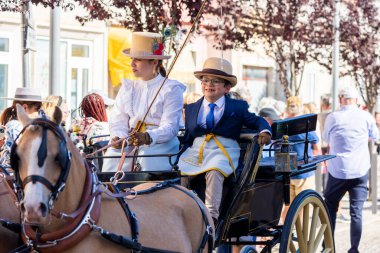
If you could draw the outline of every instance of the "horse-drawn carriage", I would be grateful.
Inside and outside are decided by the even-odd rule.
[[[280,152],[273,156],[261,159],[262,148],[258,144],[254,134],[241,135],[240,144],[242,148],[241,165],[236,174],[226,180],[219,219],[213,231],[211,221],[202,203],[188,191],[176,185],[180,183],[180,175],[177,166],[173,163],[173,171],[165,172],[136,172],[124,173],[117,181],[123,188],[143,182],[159,182],[158,185],[138,186],[133,190],[120,191],[116,189],[106,197],[105,204],[102,196],[102,214],[112,207],[107,201],[112,198],[125,199],[128,205],[120,210],[128,212],[127,219],[119,213],[108,213],[106,218],[99,217],[99,212],[96,208],[100,202],[99,196],[105,193],[111,186],[109,173],[98,173],[97,177],[90,173],[90,169],[68,173],[70,165],[65,162],[68,158],[67,149],[71,151],[73,145],[65,142],[64,138],[54,125],[45,120],[29,120],[26,125],[36,125],[42,129],[42,138],[50,138],[49,147],[43,147],[46,143],[38,146],[38,162],[44,158],[44,148],[48,150],[44,161],[49,166],[49,159],[58,159],[62,170],[57,174],[57,168],[49,170],[43,176],[32,169],[20,168],[27,162],[19,157],[20,152],[32,152],[33,148],[28,147],[24,136],[12,155],[12,166],[15,170],[20,194],[24,197],[21,208],[23,214],[32,214],[29,223],[37,223],[49,217],[52,223],[57,220],[58,224],[45,231],[35,231],[29,234],[25,233],[33,229],[33,224],[24,224],[22,235],[30,248],[48,252],[43,248],[53,244],[58,244],[62,241],[51,239],[60,227],[68,224],[74,230],[66,231],[66,238],[78,233],[84,234],[78,239],[90,241],[85,247],[75,246],[76,251],[100,249],[94,233],[89,235],[89,231],[98,231],[105,237],[112,237],[113,241],[135,251],[148,252],[201,252],[207,248],[211,251],[211,239],[214,234],[214,248],[224,245],[263,245],[261,252],[271,252],[275,245],[280,244],[278,252],[335,252],[333,236],[329,216],[325,205],[320,195],[311,189],[300,193],[292,203],[283,225],[279,225],[281,210],[284,203],[289,205],[289,194],[290,178],[295,175],[315,170],[319,163],[332,158],[332,156],[305,157],[295,165],[288,152]],[[274,145],[292,145],[281,141],[282,136],[309,132],[316,129],[316,115],[307,115],[277,122],[272,125]],[[49,194],[38,200],[37,211],[26,205],[35,202],[35,196],[22,187],[29,181],[41,183]],[[200,177],[189,185],[198,192],[198,196],[202,198],[203,179]],[[79,180],[96,182],[94,184],[86,183],[82,188],[74,187]],[[71,159],[71,167],[82,162],[74,155]],[[110,227],[103,221],[117,218],[116,224]],[[121,236],[123,229],[120,224],[127,227],[130,236]],[[36,130],[24,131],[25,136],[34,137]],[[254,252],[254,247],[244,247],[242,252]],[[162,210],[158,209],[152,201],[160,200]],[[246,236],[261,237],[261,240],[246,240]],[[137,240],[138,234],[142,237],[146,234],[149,239]],[[173,188],[171,192],[160,193],[160,189],[168,189]],[[141,224],[140,234],[137,230],[137,218]],[[90,159],[109,159],[103,156],[95,156]],[[148,218],[156,212],[160,214],[153,219]],[[89,149],[93,152],[97,144],[93,144]],[[133,205],[143,201],[139,209]],[[44,239],[44,244],[37,245],[40,239]],[[182,200],[190,196],[189,203]],[[305,145],[309,145],[306,133]],[[148,224],[144,224],[144,219],[149,219]],[[77,199],[73,204],[69,198]],[[58,194],[62,195],[55,204]],[[148,214],[139,211],[147,209]],[[64,241],[63,246],[72,243]],[[169,237],[164,240],[163,233]],[[155,196],[148,196],[154,194],[144,194],[154,192]],[[174,231],[174,235],[170,235],[169,231]],[[42,213],[44,217],[36,217]],[[49,158],[50,151],[54,154]],[[104,183],[98,183],[98,178]],[[143,195],[140,199],[134,197]],[[86,190],[90,194],[85,196]],[[170,200],[166,199],[170,194]]]
[[[225,183],[224,191],[219,220],[215,227],[215,247],[226,244],[233,245],[263,245],[262,252],[270,252],[276,244],[280,244],[279,252],[317,252],[322,251],[322,244],[324,240],[324,252],[335,252],[333,236],[328,212],[321,196],[313,190],[307,190],[298,195],[291,205],[283,225],[279,225],[280,217],[283,204],[290,205],[290,177],[315,170],[318,164],[334,157],[326,155],[309,158],[307,154],[307,148],[309,144],[307,133],[316,129],[317,115],[304,115],[295,118],[274,122],[272,129],[274,142],[269,149],[269,157],[260,159],[261,153],[255,134],[241,134],[239,142],[241,149],[241,161],[236,175],[231,175]],[[181,177],[177,165],[172,162],[173,170],[169,172],[156,172],[158,171],[126,173],[119,183],[125,187],[132,186],[142,182],[171,180]],[[302,161],[293,160],[296,164],[286,160],[294,158],[285,153],[275,159],[275,150],[280,151],[280,146],[284,144],[282,140],[283,136],[301,134],[306,133],[304,142],[306,147]],[[204,201],[205,183],[204,176],[199,176],[186,186],[195,191],[200,198]],[[115,173],[98,173],[99,178],[107,183]],[[247,236],[265,238],[260,241],[247,240]],[[254,252],[252,247],[244,247],[244,252]],[[91,151],[96,150],[101,145],[95,143]],[[175,154],[167,155],[171,162]],[[101,156],[93,159],[108,159]],[[276,150],[273,146],[277,146]]]

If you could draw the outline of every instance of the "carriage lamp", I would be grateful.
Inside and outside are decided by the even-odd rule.
[[[297,153],[292,151],[291,150],[289,141],[289,137],[285,134],[282,138],[282,141],[280,151],[275,153],[275,171],[278,172],[290,172],[297,169]]]

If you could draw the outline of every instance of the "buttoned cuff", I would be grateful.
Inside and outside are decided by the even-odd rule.
[[[269,130],[265,129],[260,132],[261,133],[265,133],[265,132],[269,134],[271,136],[272,136],[271,132]]]

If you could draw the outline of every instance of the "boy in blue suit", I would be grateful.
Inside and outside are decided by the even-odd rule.
[[[234,173],[237,166],[240,154],[240,148],[237,141],[239,137],[241,129],[243,125],[251,129],[258,130],[259,134],[258,141],[260,145],[269,144],[271,139],[271,132],[270,127],[264,118],[258,116],[248,111],[248,103],[244,101],[232,99],[226,95],[232,87],[236,85],[237,81],[236,76],[232,75],[232,65],[226,60],[214,57],[206,60],[202,71],[194,72],[195,77],[201,80],[203,97],[193,104],[189,104],[186,108],[185,115],[186,120],[185,125],[186,130],[184,138],[185,151],[181,156],[179,162],[179,167],[183,175],[194,176],[200,174],[205,173],[206,183],[205,204],[214,220],[217,220],[219,213],[219,209],[222,196],[223,184],[224,178]]]

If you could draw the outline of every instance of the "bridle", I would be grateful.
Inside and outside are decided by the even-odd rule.
[[[66,138],[60,126],[46,118],[37,118],[25,126],[15,140],[11,148],[10,159],[11,166],[14,171],[16,183],[15,184],[19,201],[22,201],[24,194],[24,189],[27,184],[31,182],[34,183],[38,182],[44,185],[51,192],[49,198],[49,210],[52,210],[53,203],[58,197],[59,193],[63,191],[70,170],[71,160],[71,154],[66,145]],[[61,172],[57,182],[53,185],[49,180],[42,176],[38,175],[29,175],[21,181],[19,169],[19,157],[17,153],[17,141],[29,126],[40,126],[42,129],[42,140],[37,154],[38,160],[38,166],[42,168],[47,156],[47,130],[52,131],[60,140],[59,147],[59,151],[56,159],[59,163],[61,168]]]

